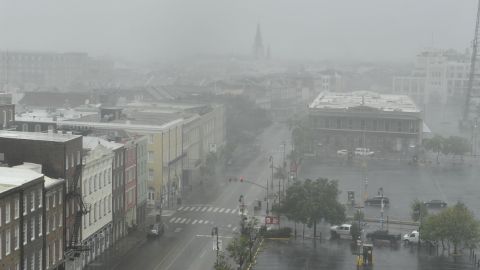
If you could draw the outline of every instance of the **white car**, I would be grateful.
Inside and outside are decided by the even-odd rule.
[[[330,231],[332,238],[351,238],[351,229],[352,225],[350,224],[344,224],[340,225],[331,226]]]
[[[356,148],[355,151],[355,155],[360,156],[374,156],[375,152],[372,151],[368,148]]]
[[[411,231],[413,232],[404,235],[403,237],[403,241],[407,244],[411,243],[418,244],[419,242],[419,232],[417,231]]]
[[[338,150],[337,153],[338,156],[347,156],[348,154],[348,150],[344,149],[340,150]]]

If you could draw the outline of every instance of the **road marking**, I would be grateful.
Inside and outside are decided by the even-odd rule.
[[[230,227],[233,225],[229,224],[227,226],[228,228],[232,228]]]
[[[206,211],[208,207],[204,207],[204,209],[203,207],[201,211],[204,212]]]
[[[204,249],[204,250],[199,257],[201,258],[206,254],[207,250],[208,249]]]
[[[193,236],[185,245],[176,255],[171,262],[165,269],[167,270],[175,263],[179,256],[183,254],[183,253],[186,249],[191,243],[195,238]],[[163,261],[163,259],[161,263],[155,267],[155,270],[159,269],[159,267]]]
[[[232,209],[226,209],[225,213],[229,213],[231,210]]]
[[[220,208],[215,208],[213,212],[217,212],[219,209]]]
[[[237,228],[238,227],[235,227],[231,230],[234,232],[236,232]]]
[[[219,213],[220,213],[224,212],[225,208],[221,208],[219,211]]]
[[[183,218],[179,218],[174,222],[176,223],[180,223],[182,219]]]
[[[168,221],[171,223],[173,223],[171,222],[177,218],[174,218],[176,217],[172,218]]]
[[[181,231],[183,229],[179,227],[175,229],[174,232],[177,233]]]
[[[189,224],[191,221],[191,219],[189,217],[186,222],[185,223],[185,224]]]
[[[192,225],[196,224],[198,221],[196,218],[192,223]]]
[[[196,237],[199,237],[212,238],[212,235],[196,235]],[[223,238],[230,239],[234,237],[230,236],[223,236],[219,235],[218,238]]]
[[[192,207],[191,211],[197,211],[197,207]]]
[[[185,207],[181,206],[183,207],[178,208],[177,211],[183,211],[181,210]]]
[[[206,211],[210,212],[215,208],[211,207]]]
[[[185,223],[186,219],[187,221],[187,218],[183,218],[181,222],[179,223],[183,223],[181,224]]]
[[[190,208],[191,207],[185,207],[184,211],[188,211]]]
[[[198,224],[199,222],[199,224],[203,224],[204,221],[203,220],[199,220]]]

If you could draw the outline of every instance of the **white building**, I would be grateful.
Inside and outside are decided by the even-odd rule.
[[[429,103],[438,103],[442,104],[463,102],[467,87],[470,68],[470,55],[468,51],[462,54],[452,50],[445,51],[433,49],[428,49],[417,55],[415,65],[410,75],[406,76],[397,76],[393,78],[392,92],[398,94],[404,94],[408,95],[420,104]]]
[[[83,138],[84,156],[84,164],[82,180],[82,193],[84,197],[84,202],[89,205],[90,209],[89,213],[83,217],[82,226],[82,241],[84,245],[90,247],[90,251],[82,253],[84,265],[95,259],[98,255],[102,254],[105,249],[111,245],[112,225],[112,169],[113,151],[101,144],[96,140],[90,140],[88,136]]]

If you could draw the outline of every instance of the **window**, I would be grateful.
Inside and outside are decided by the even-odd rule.
[[[50,245],[48,245],[46,251],[46,265],[48,269],[48,266],[50,266],[50,256],[49,258],[50,252]]]
[[[53,221],[52,219],[52,225],[51,223],[52,227],[52,232],[55,231],[56,227],[56,216],[54,213],[52,216]]]
[[[149,181],[153,181],[154,179],[154,170],[153,169],[149,169],[148,179]]]
[[[148,143],[151,144],[153,143],[154,139],[154,135],[150,134],[148,137]]]
[[[11,251],[10,234],[10,229],[6,229],[5,232],[5,255],[9,255]]]
[[[87,214],[89,214],[89,225],[91,225],[91,211]]]
[[[106,207],[107,201],[106,203],[107,197],[105,197],[103,201],[103,212],[105,216],[107,212],[106,211]]]
[[[48,211],[50,207],[51,196],[49,195],[47,195],[46,200],[46,211]]]
[[[10,204],[8,201],[5,205],[5,224],[8,224],[9,223],[11,218],[10,211]]]
[[[15,224],[14,239],[13,238],[14,245],[14,250],[17,250],[19,247],[19,228],[18,223],[16,226]]]
[[[59,246],[58,259],[59,260],[63,259],[62,258],[63,253],[62,248],[62,242],[60,239],[58,245]]]
[[[38,229],[39,227],[38,231],[39,229],[38,235],[41,236],[42,236],[43,228],[43,223],[42,225],[43,217],[44,216],[40,215],[38,217]]]
[[[58,205],[61,205],[62,203],[62,190],[60,189],[58,193]]]
[[[94,191],[98,190],[97,189],[97,175],[95,175],[94,178]]]
[[[22,127],[22,131],[27,132],[28,132],[28,124],[23,124]]]
[[[38,258],[40,268],[42,265],[43,254],[41,253],[43,253],[43,249],[41,247],[38,253]]]
[[[73,168],[75,164],[74,158],[75,158],[73,151],[71,154],[71,167]]]
[[[59,212],[58,225],[58,227],[62,227],[63,223],[62,212]]]
[[[30,220],[31,232],[31,240],[32,242],[35,238],[35,219],[33,216]]]
[[[35,193],[33,190],[31,193],[31,198],[30,205],[31,211],[34,211],[35,209]]]
[[[55,207],[56,203],[56,192],[53,193],[52,207]]]
[[[56,241],[53,241],[52,257],[52,264],[56,263],[55,262],[56,256]]]
[[[154,152],[152,151],[148,151],[148,155],[147,160],[150,162],[154,162]]]
[[[95,203],[94,206],[94,222],[96,222],[97,218],[97,203]]]
[[[69,158],[67,154],[65,161],[65,168],[68,169],[69,167]]]
[[[38,207],[41,208],[42,206],[43,196],[42,198],[43,194],[43,190],[41,189],[39,190],[39,194],[38,198],[39,200]]]
[[[35,132],[41,132],[41,126],[38,124],[37,123],[34,127]]]
[[[16,220],[19,216],[19,198],[17,198],[19,197],[15,198],[14,207],[14,217]]]
[[[92,177],[90,177],[89,180],[89,194],[93,193],[92,192],[93,183],[92,182]]]
[[[28,234],[27,229],[27,223],[28,222],[24,221],[23,226],[23,245],[26,245],[27,243]]]
[[[50,219],[47,215],[46,220],[46,235],[48,235],[50,231]]]
[[[108,198],[108,211],[110,214],[111,210],[111,195],[109,195]]]
[[[80,165],[81,161],[81,155],[80,151],[77,151],[77,165]]]
[[[35,269],[35,253],[33,250],[31,258],[31,268],[29,269]]]

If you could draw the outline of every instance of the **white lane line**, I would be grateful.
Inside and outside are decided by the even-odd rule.
[[[203,207],[201,211],[204,212],[208,209],[208,207],[204,207],[204,209]]]
[[[215,208],[213,212],[217,212],[219,209],[220,208]]]
[[[196,224],[198,221],[196,218],[192,223],[192,225]]]
[[[210,212],[215,208],[211,207],[206,211]]]
[[[231,210],[232,209],[226,209],[225,213],[229,213]]]
[[[168,221],[171,223],[173,223],[171,222],[177,218],[174,218],[176,217],[172,218]]]
[[[181,206],[183,207],[178,208],[177,211],[183,211],[181,210],[185,207]]]
[[[221,208],[219,211],[219,213],[220,213],[224,212],[225,208]]]
[[[200,235],[196,235],[196,237],[201,237],[210,238],[213,236],[209,235],[202,235],[198,234]],[[233,238],[233,236],[219,236],[221,235],[217,236],[220,238],[224,238],[229,239]]]

